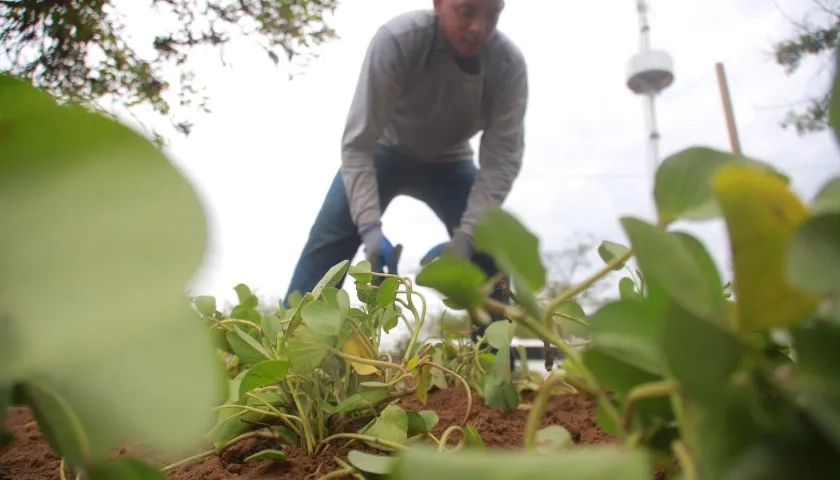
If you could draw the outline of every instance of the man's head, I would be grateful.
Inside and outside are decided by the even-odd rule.
[[[434,10],[440,21],[441,30],[457,53],[462,56],[469,57],[477,55],[494,36],[498,19],[505,5],[504,0],[434,0]]]

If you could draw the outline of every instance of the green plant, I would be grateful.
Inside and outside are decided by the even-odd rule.
[[[447,256],[428,264],[418,275],[418,283],[434,288],[482,322],[495,311],[531,330],[564,352],[564,373],[555,372],[545,380],[528,419],[524,452],[464,452],[442,455],[421,448],[401,453],[387,463],[389,478],[404,480],[462,475],[466,478],[502,479],[539,477],[561,469],[567,479],[649,479],[654,468],[669,478],[747,479],[830,478],[840,466],[840,379],[836,372],[840,348],[840,177],[830,180],[808,206],[789,190],[787,177],[763,162],[704,147],[691,147],[666,159],[657,170],[653,195],[659,216],[655,224],[632,216],[620,219],[631,248],[610,242],[601,246],[606,266],[543,308],[532,296],[545,282],[535,237],[511,215],[498,208],[486,213],[476,228],[477,247],[491,254],[511,277],[517,294],[517,305],[508,306],[488,299],[483,292],[484,277],[469,264]],[[562,429],[538,429],[542,412],[555,386],[568,384],[599,402],[598,423],[618,438],[619,446],[579,449],[562,440]],[[574,350],[555,330],[556,309],[614,269],[621,268],[634,256],[638,269],[619,283],[621,298],[603,306],[588,318],[590,344],[582,351]],[[703,243],[689,233],[672,228],[677,221],[701,221],[722,217],[728,232],[733,263],[732,293]],[[840,137],[840,79],[836,77],[830,115],[835,133]],[[541,445],[546,436],[555,440],[549,453]],[[495,336],[495,346],[503,346],[504,335]]]
[[[191,313],[183,288],[200,264],[205,245],[206,220],[194,190],[153,144],[114,120],[74,106],[58,106],[52,98],[22,81],[0,75],[0,296],[0,413],[5,416],[7,405],[27,405],[33,412],[43,434],[71,470],[92,480],[135,478],[152,479],[164,478],[151,467],[133,459],[110,460],[107,455],[115,445],[131,437],[166,451],[195,447],[212,421],[211,408],[222,399],[223,373],[213,360],[213,351]],[[0,430],[3,444],[12,436]]]
[[[352,266],[346,261],[334,266],[312,291],[291,301],[289,310],[281,305],[275,315],[261,315],[259,300],[244,283],[235,287],[239,303],[226,315],[217,310],[215,297],[197,296],[194,304],[206,325],[230,376],[228,400],[218,408],[218,422],[208,435],[215,444],[215,448],[166,467],[168,471],[200,458],[218,453],[240,440],[256,436],[306,448],[308,452],[315,453],[331,442],[342,440],[360,441],[387,450],[401,449],[409,439],[428,434],[438,421],[436,413],[404,411],[394,401],[413,394],[424,404],[434,371],[451,374],[466,386],[466,382],[451,370],[434,362],[435,349],[428,345],[414,349],[425,318],[425,301],[408,279],[392,275],[372,273],[367,260]],[[395,327],[401,319],[412,333],[408,344],[413,354],[396,363],[387,352],[380,354],[381,336]],[[361,305],[351,306],[349,293],[334,286],[345,273],[353,278]],[[272,449],[253,457],[282,459],[282,452]],[[369,419],[361,428],[348,432],[349,425]],[[371,284],[375,276],[386,277],[378,287]],[[421,300],[419,309],[414,298]]]

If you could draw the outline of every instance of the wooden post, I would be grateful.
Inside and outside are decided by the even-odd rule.
[[[729,139],[732,151],[737,155],[741,155],[741,148],[733,111],[731,98],[727,82],[723,64],[719,62],[716,65],[716,71],[727,127]]]

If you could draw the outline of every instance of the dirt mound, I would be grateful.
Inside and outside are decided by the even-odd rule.
[[[268,440],[252,439],[235,445],[219,456],[211,456],[171,471],[168,476],[172,480],[314,480],[337,468],[334,457],[345,459],[349,449],[370,450],[357,442],[347,446],[344,441],[331,445],[317,456],[311,456],[303,449],[277,445]],[[60,460],[52,451],[26,408],[9,408],[5,422],[6,428],[15,435],[16,441],[0,454],[0,480],[58,480]],[[474,426],[488,446],[500,448],[523,446],[530,395],[525,394],[521,408],[515,412],[504,413],[485,407],[481,398],[474,395],[469,423]],[[594,421],[596,405],[587,398],[576,395],[564,395],[551,399],[542,420],[542,426],[554,424],[565,426],[577,443],[591,444],[612,442],[613,438],[599,429]],[[403,408],[414,410],[434,410],[441,418],[433,432],[438,438],[449,425],[460,424],[466,412],[467,396],[462,389],[448,389],[430,392],[427,404],[423,405],[413,397],[402,401]],[[153,454],[144,448],[128,445],[114,450],[113,457],[138,456],[160,467],[182,459]],[[244,464],[243,460],[249,455],[266,448],[282,449],[287,454],[287,462],[283,464],[265,461]],[[455,434],[450,440],[455,441],[459,438]]]

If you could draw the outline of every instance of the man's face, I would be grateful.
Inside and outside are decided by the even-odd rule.
[[[494,36],[499,16],[504,8],[504,0],[434,0],[435,13],[439,18],[443,32],[459,55],[469,57],[477,55],[481,50]]]

